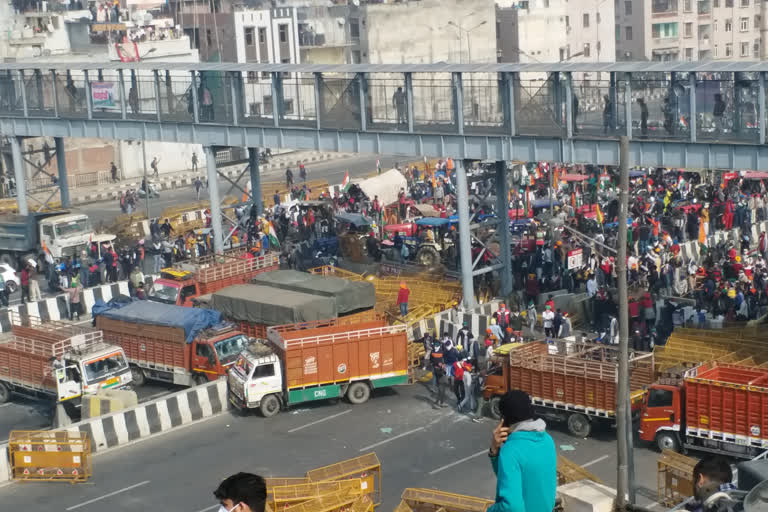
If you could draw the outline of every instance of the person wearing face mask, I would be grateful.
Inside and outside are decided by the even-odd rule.
[[[685,509],[694,512],[729,512],[735,509],[735,506],[745,493],[736,491],[736,487],[731,483],[733,475],[729,462],[723,456],[709,456],[699,461],[695,466],[693,471],[694,493],[693,499],[686,503]]]
[[[213,493],[220,504],[218,512],[264,512],[265,510],[267,496],[265,480],[260,476],[253,474],[240,472],[229,477],[223,481]]]

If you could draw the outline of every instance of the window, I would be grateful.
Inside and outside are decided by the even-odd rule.
[[[685,48],[685,60],[690,62],[691,61],[693,60],[693,48]]]
[[[194,285],[190,285],[182,288],[180,294],[180,303],[183,304],[186,299],[191,296],[195,295],[196,291],[196,286]]]
[[[590,26],[589,19],[589,15],[588,13],[584,13],[583,16],[583,26],[584,28],[588,28]]]
[[[350,20],[350,37],[354,39],[359,39],[360,36],[359,21],[355,19],[351,19],[353,20]]]
[[[727,43],[725,46],[725,56],[726,58],[734,56],[733,55],[733,44],[731,43]]]
[[[760,39],[756,40],[755,41],[753,45],[753,58],[757,60],[760,56]]]
[[[279,42],[282,43],[287,43],[288,41],[288,25],[286,24],[282,24],[278,26],[279,34]]]
[[[212,34],[210,29],[207,29],[206,32],[206,36],[207,46],[209,47],[213,45],[212,40]]]
[[[632,15],[632,5],[631,1],[626,1],[624,2],[625,8],[625,15],[630,16],[628,15]]]
[[[210,362],[210,360],[214,360],[214,354],[213,349],[210,345],[202,344],[196,344],[196,356],[207,358]]]
[[[258,378],[271,377],[275,375],[274,363],[257,366],[254,370],[252,378],[254,379]]]
[[[741,42],[740,45],[740,53],[741,57],[748,57],[750,54],[750,43],[748,42]]]
[[[53,227],[50,225],[43,225],[42,229],[44,237],[45,236],[50,237],[50,239],[53,239],[54,237]]]
[[[249,104],[249,112],[251,116],[257,116],[261,115],[261,104],[259,103],[255,103],[255,102]]]
[[[692,37],[693,35],[693,23],[684,23],[684,37]]]
[[[669,23],[660,23],[652,25],[652,38],[656,39],[661,38],[674,38],[678,36],[678,23],[674,22]]]
[[[725,0],[725,7],[728,8],[733,8],[734,2],[733,4],[733,0]]]
[[[596,14],[596,23],[599,25],[601,21],[600,13],[598,11]]]
[[[673,402],[673,393],[671,390],[657,389],[655,388],[650,390],[647,407],[668,407],[672,406]]]
[[[585,43],[584,45],[583,52],[583,56],[586,57],[590,57],[590,45],[589,43]]]
[[[283,113],[286,114],[293,114],[294,112],[294,103],[293,99],[284,99],[283,102]]]
[[[248,71],[247,76],[247,80],[249,83],[256,82],[257,80],[257,73],[253,71]]]
[[[719,8],[720,4],[719,0],[713,0],[713,7],[715,8]]]
[[[684,0],[683,5],[684,3],[683,8],[684,12],[692,12],[692,0]]]
[[[748,1],[750,0],[742,0],[740,1],[740,5],[743,9],[743,7],[749,7],[750,2]]]
[[[549,0],[543,0],[543,7],[545,8],[549,8],[550,4]]]
[[[271,77],[269,72],[263,71],[261,73],[261,78],[265,80],[269,80]]]
[[[714,57],[718,57],[718,47],[715,43],[715,45],[713,45],[713,53]]]
[[[272,96],[268,95],[263,97],[264,114],[267,115],[271,115],[273,111]]]
[[[262,27],[258,29],[258,42],[261,44],[265,44],[266,42],[267,37],[266,32],[266,28]]]
[[[717,20],[713,20],[713,26],[712,24],[713,29],[713,33],[714,32],[716,33],[718,30]]]
[[[740,18],[740,32],[744,32],[748,31],[749,27],[749,18],[747,17],[744,17]]]
[[[632,26],[626,26],[625,29],[625,38],[627,41],[631,41],[633,38]]]
[[[565,18],[565,22],[566,28],[570,28],[570,21],[569,16],[566,15]]]
[[[731,32],[732,30],[732,19],[729,18],[725,20],[724,27],[724,31],[727,32]]]
[[[761,19],[759,14],[754,16],[754,25],[753,25],[755,29],[760,29],[761,25]]]
[[[254,28],[252,27],[246,27],[244,30],[245,40],[245,44],[248,46],[254,46],[255,44],[255,39]]]
[[[565,48],[559,48],[559,61],[561,62],[565,60]]]

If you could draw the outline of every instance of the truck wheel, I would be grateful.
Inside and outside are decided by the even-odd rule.
[[[8,281],[6,282],[6,286],[7,288],[9,293],[14,293],[18,288],[18,286],[15,281]]]
[[[210,381],[208,379],[205,375],[199,374],[198,374],[193,377],[193,381],[195,382],[195,385],[201,385],[206,384]]]
[[[502,414],[500,408],[501,397],[495,395],[490,401],[489,411],[492,418],[499,420],[502,418]]]
[[[261,400],[260,407],[260,411],[262,415],[266,418],[272,417],[276,415],[280,410],[280,402],[278,398],[274,395],[267,395]]]
[[[369,387],[366,383],[362,382],[356,382],[351,384],[347,392],[347,397],[351,404],[361,404],[366,402],[370,397],[371,392]]]
[[[570,433],[575,436],[585,438],[590,435],[592,428],[591,422],[587,416],[577,413],[569,415],[567,422],[567,426]]]
[[[9,389],[5,384],[1,383],[0,384],[0,404],[7,403],[10,399],[11,393]]]
[[[679,442],[677,438],[674,433],[662,431],[656,434],[656,443],[659,451],[663,452],[665,449],[674,451],[679,453]]]
[[[133,384],[134,386],[139,387],[145,385],[146,381],[146,377],[143,371],[140,367],[136,366],[131,366],[131,372]]]

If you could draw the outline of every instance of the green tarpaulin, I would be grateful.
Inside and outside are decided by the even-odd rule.
[[[227,287],[213,294],[210,305],[215,310],[220,312],[225,318],[236,321],[245,321],[258,324],[277,325],[335,318],[337,315],[333,298],[253,284],[246,284]]]

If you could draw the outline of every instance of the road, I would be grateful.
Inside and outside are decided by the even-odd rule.
[[[486,454],[494,421],[487,418],[477,424],[449,408],[436,410],[432,408],[427,390],[418,384],[377,393],[368,403],[356,407],[340,401],[337,405],[322,402],[281,414],[268,420],[254,414],[243,416],[227,413],[153,439],[98,455],[94,459],[94,476],[87,485],[69,486],[46,484],[11,484],[0,489],[0,500],[8,510],[57,510],[85,512],[109,509],[113,512],[147,510],[159,507],[180,512],[213,511],[217,506],[211,493],[221,480],[238,471],[254,472],[266,476],[302,476],[308,470],[375,451],[382,463],[383,501],[381,511],[393,510],[405,487],[424,487],[491,498],[495,491],[495,480]],[[551,430],[559,453],[590,470],[612,487],[615,482],[615,434],[611,431],[600,432],[592,439],[575,439],[557,426]],[[657,453],[644,448],[635,449],[637,480],[651,499],[641,498],[641,503],[648,504],[655,498]]]

